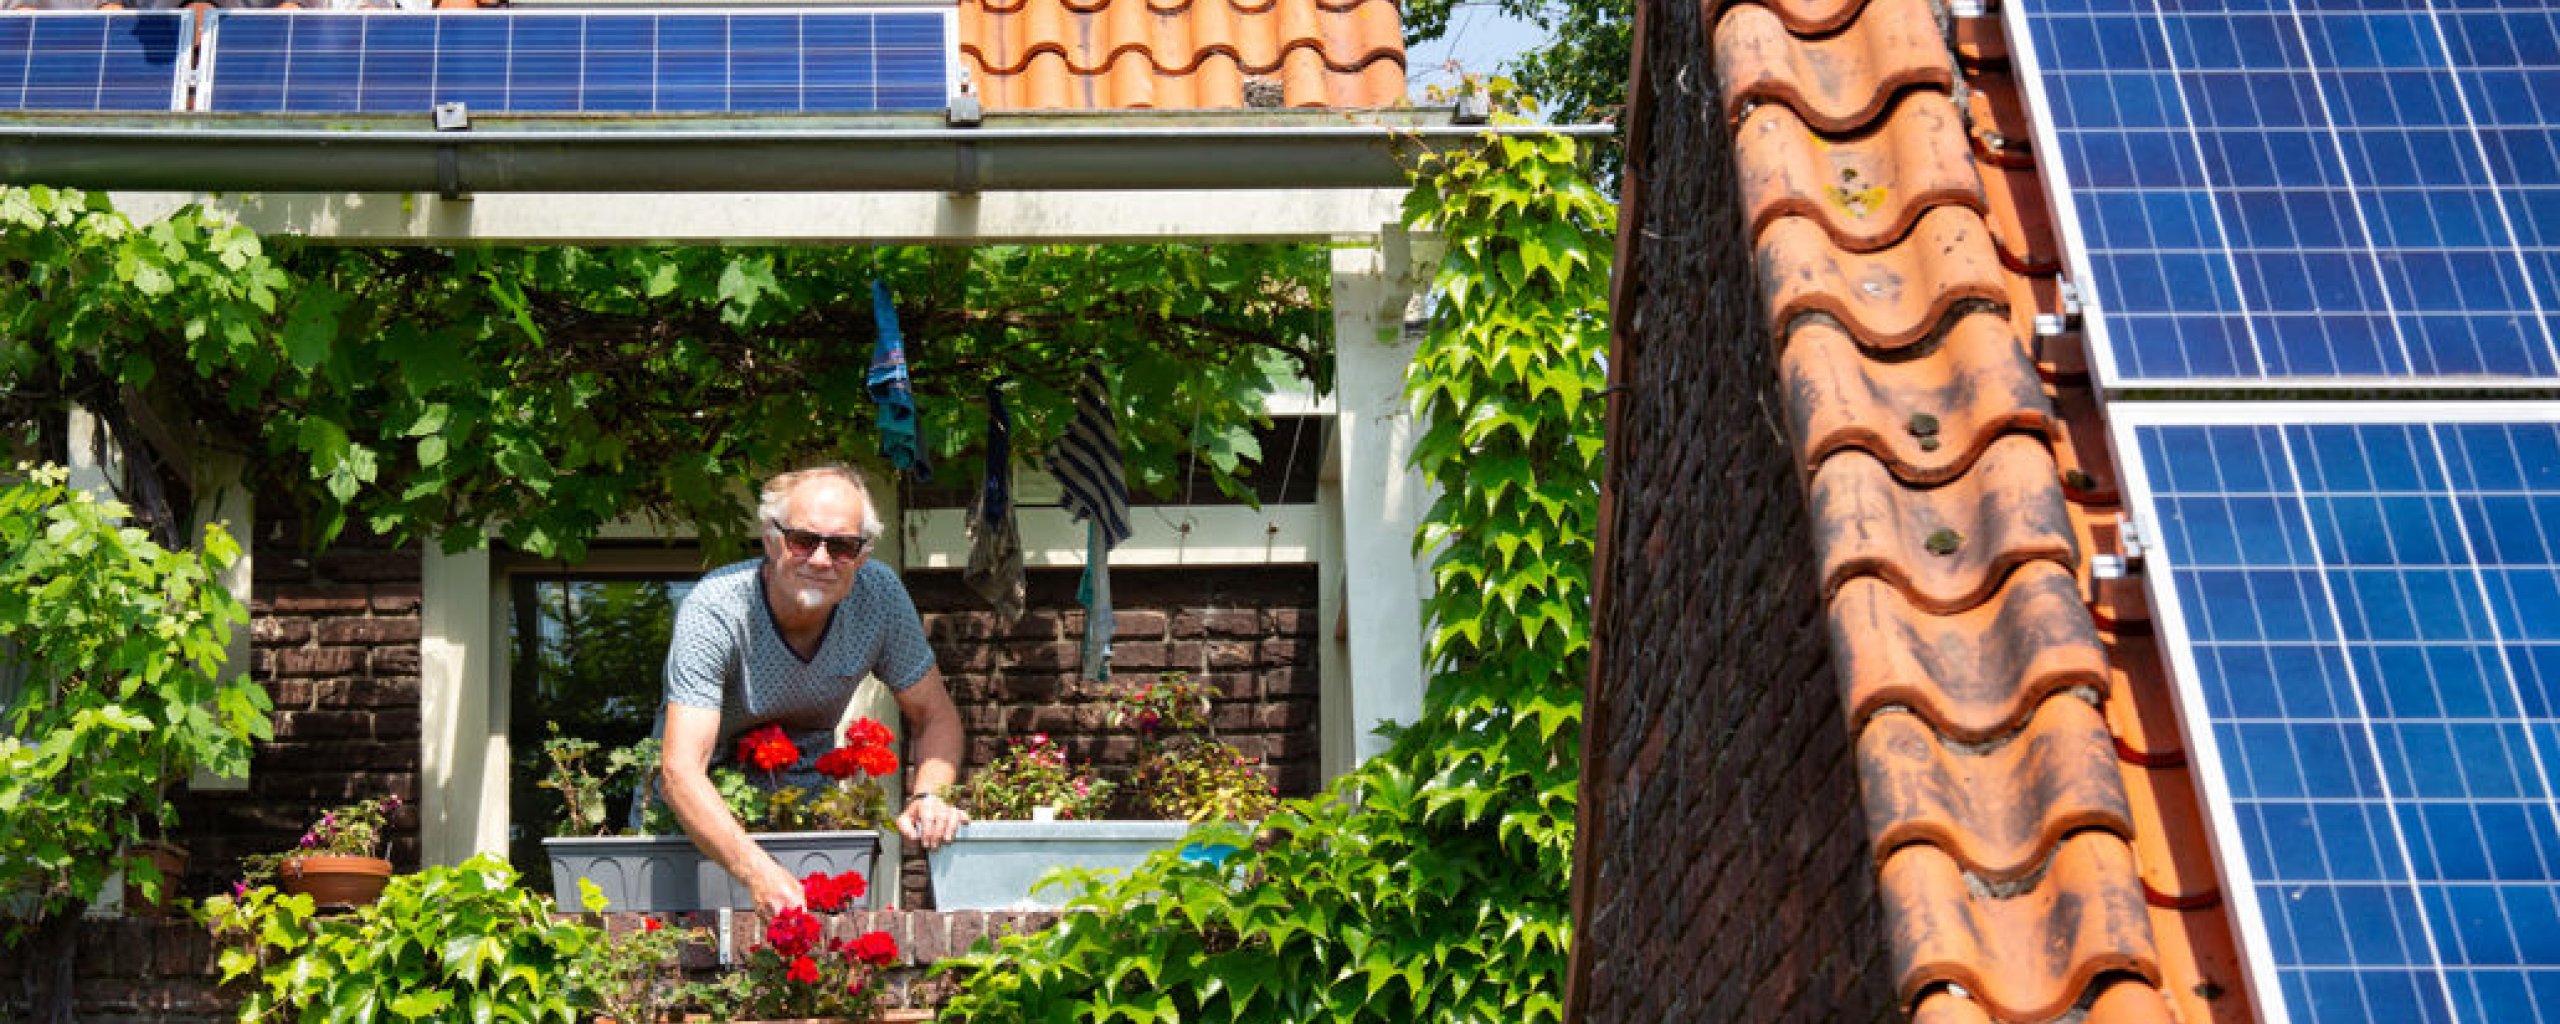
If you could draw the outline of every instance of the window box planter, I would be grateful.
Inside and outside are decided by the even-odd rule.
[[[963,826],[954,840],[928,855],[936,910],[1052,910],[1061,908],[1068,893],[1057,888],[1034,893],[1035,883],[1052,868],[1067,867],[1126,870],[1139,864],[1153,851],[1184,846],[1185,855],[1221,860],[1230,847],[1182,843],[1193,826],[1183,821],[1102,820],[1028,821],[973,821]]]
[[[604,892],[609,910],[659,913],[754,907],[749,889],[697,849],[688,836],[553,837],[542,840],[553,872],[556,899],[562,908],[580,908],[579,879],[591,880]],[[866,908],[878,907],[884,889],[895,888],[873,877],[880,836],[876,830],[752,833],[752,838],[796,878],[820,871],[831,875],[858,870],[873,883],[861,903]]]

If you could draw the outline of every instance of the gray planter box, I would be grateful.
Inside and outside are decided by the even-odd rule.
[[[1070,894],[1063,886],[1034,893],[1034,884],[1048,871],[1063,866],[1125,870],[1141,863],[1150,852],[1178,847],[1193,826],[1182,821],[974,821],[964,825],[955,840],[929,853],[930,872],[936,910],[1004,910],[1059,909]],[[1215,848],[1203,851],[1203,856],[1222,857],[1224,853]]]
[[[580,909],[579,878],[591,880],[604,891],[608,911],[677,912],[729,908],[752,909],[753,901],[748,888],[699,851],[688,836],[555,837],[542,840],[553,871],[556,898],[561,909]],[[896,880],[875,877],[880,834],[872,830],[752,834],[752,838],[795,876],[860,870],[871,884],[861,906],[873,909],[881,905],[883,893],[895,889]]]

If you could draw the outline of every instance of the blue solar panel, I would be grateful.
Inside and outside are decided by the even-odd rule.
[[[2006,5],[2057,192],[2103,375],[2115,385],[2335,381],[2413,385],[2481,381],[2549,385],[2560,380],[2560,33],[2547,0],[2054,0]]]
[[[2132,462],[2129,479],[2140,521],[2153,527],[2148,571],[2177,673],[2189,742],[2217,829],[2227,893],[2235,898],[2258,1001],[2270,1021],[2511,1021],[2560,1019],[2560,408],[2507,406],[2118,406],[2110,412]]]
[[[186,15],[176,12],[17,12],[0,17],[0,110],[105,112],[116,111],[168,111],[179,108],[189,37]]]
[[[425,113],[439,102],[460,101],[479,113],[782,113],[940,110],[946,105],[952,48],[947,11],[862,10],[648,13],[626,12],[316,12],[226,11],[216,13],[205,108],[219,112],[316,112]]]

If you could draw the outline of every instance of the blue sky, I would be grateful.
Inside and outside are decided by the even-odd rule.
[[[1453,12],[1449,30],[1439,39],[1410,48],[1407,61],[1409,92],[1415,103],[1425,103],[1425,90],[1433,86],[1450,87],[1457,83],[1457,75],[1446,67],[1454,59],[1465,72],[1491,74],[1502,62],[1542,41],[1541,32],[1528,22],[1503,16],[1490,1],[1465,0]]]

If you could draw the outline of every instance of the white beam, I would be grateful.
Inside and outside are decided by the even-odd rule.
[[[139,222],[160,219],[191,202],[265,234],[382,245],[715,243],[808,245],[1070,243],[1164,243],[1170,241],[1275,241],[1373,237],[1400,218],[1401,189],[1313,189],[1293,191],[1078,191],[951,193],[488,193],[454,202],[429,194],[369,194],[112,192],[114,205]]]
[[[1271,505],[1259,510],[1241,506],[1141,506],[1130,509],[1133,535],[1110,553],[1110,565],[1123,567],[1302,563],[1317,560],[1322,524],[1316,505]],[[1016,519],[1027,567],[1082,567],[1086,561],[1085,527],[1072,521],[1067,510],[1050,507],[1016,507]],[[932,569],[966,567],[970,544],[965,528],[967,513],[961,509],[919,509],[908,512],[906,567]]]

